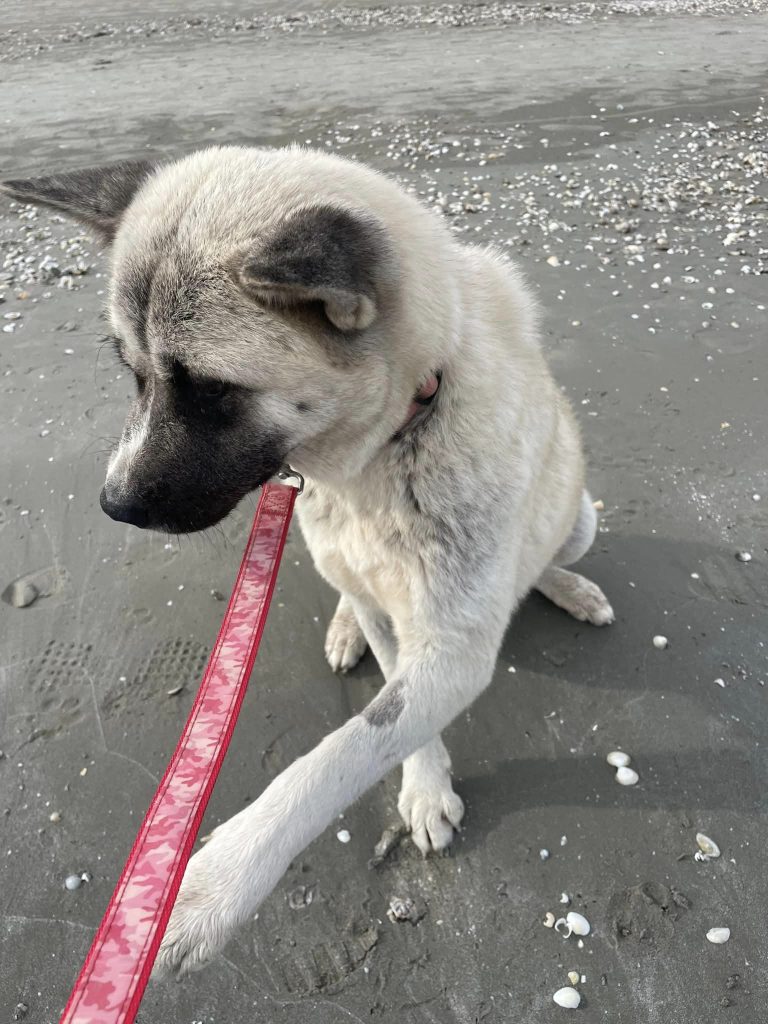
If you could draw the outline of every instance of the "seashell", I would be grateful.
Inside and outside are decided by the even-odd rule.
[[[635,785],[639,780],[639,774],[631,768],[627,767],[619,767],[616,772],[616,780],[620,785],[627,786]]]
[[[570,897],[567,893],[563,892],[560,898],[560,903],[564,905],[569,905],[571,901]]]
[[[345,844],[350,842],[351,838],[351,835],[348,830],[342,829],[337,832],[337,838],[340,842]]]
[[[74,891],[80,887],[82,883],[82,879],[79,875],[73,874],[66,877],[64,884],[65,888],[70,891]]]
[[[752,557],[751,553],[745,551],[741,551],[736,554],[736,558],[740,561],[746,563],[751,561]]]
[[[610,766],[617,768],[629,766],[631,759],[629,755],[622,751],[612,751],[607,755],[606,760]]]
[[[555,924],[555,918],[553,912],[547,912],[543,921],[544,926],[548,928],[553,928]]]
[[[568,974],[568,978],[572,985],[576,986],[575,985],[579,983],[580,977],[579,973],[575,971],[570,971]]]
[[[716,927],[710,929],[707,933],[706,937],[708,941],[714,944],[722,944],[728,941],[731,933],[729,928],[725,927]]]
[[[562,935],[565,939],[569,938],[572,933],[572,929],[565,918],[560,918],[554,923],[554,928],[557,933]]]
[[[539,855],[541,860],[544,861],[548,860],[550,856],[550,852],[547,848],[540,849]]]
[[[553,996],[553,1001],[559,1006],[566,1008],[578,1008],[581,1001],[581,997],[578,991],[572,987],[565,987],[558,990]]]
[[[695,859],[703,862],[720,857],[721,852],[717,844],[711,839],[702,833],[696,833],[696,841],[700,851],[695,854]]]
[[[665,649],[668,645],[668,638],[662,635],[655,635],[653,638],[653,646],[658,649],[661,650]]]
[[[587,935],[591,932],[591,927],[587,919],[579,913],[571,911],[567,914],[565,919],[567,924],[570,928],[572,933],[581,936]]]

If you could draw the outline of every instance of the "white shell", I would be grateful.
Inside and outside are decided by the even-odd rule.
[[[544,926],[548,928],[553,928],[555,924],[555,918],[553,912],[547,912],[543,921]]]
[[[739,561],[744,562],[749,562],[753,559],[751,553],[744,551],[737,553],[736,557]]]
[[[554,925],[555,931],[562,935],[565,939],[569,938],[572,933],[572,928],[567,922],[565,918],[559,918]]]
[[[629,755],[622,751],[612,751],[607,755],[606,760],[609,765],[616,768],[629,766],[631,759]]]
[[[715,927],[708,931],[706,936],[709,942],[716,944],[722,944],[728,941],[731,933],[729,928],[725,927]]]
[[[666,636],[660,635],[655,635],[653,638],[653,643],[654,647],[661,650],[666,648],[668,645],[668,640]]]
[[[588,935],[591,930],[590,924],[584,916],[574,911],[567,913],[565,921],[570,928],[572,933],[581,936]]]
[[[550,856],[550,850],[544,848],[539,851],[540,860],[544,861],[548,860]]]
[[[66,890],[73,891],[80,887],[82,883],[82,878],[78,875],[74,874],[66,877],[64,883]]]
[[[349,843],[351,839],[351,835],[348,830],[342,829],[337,832],[337,839],[342,843]]]
[[[581,997],[578,991],[571,987],[565,987],[558,990],[553,996],[553,1001],[559,1006],[566,1008],[578,1008],[581,1001]]]
[[[569,905],[571,901],[570,897],[567,893],[563,892],[560,898],[560,903],[564,905]]]
[[[702,861],[706,861],[720,857],[721,852],[717,844],[711,839],[702,833],[696,833],[696,841],[700,851],[695,855],[695,859]]]
[[[579,973],[575,971],[570,971],[568,974],[568,978],[572,985],[576,986],[575,985],[579,983],[580,977]]]
[[[616,780],[620,785],[627,786],[635,785],[639,780],[639,774],[631,768],[627,767],[619,767],[616,772]]]

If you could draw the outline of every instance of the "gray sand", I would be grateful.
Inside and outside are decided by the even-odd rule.
[[[376,867],[368,865],[383,829],[396,823],[397,777],[387,778],[344,816],[347,845],[330,829],[303,854],[222,960],[180,985],[150,986],[138,1018],[145,1024],[539,1022],[569,1015],[551,1002],[572,969],[586,976],[575,1021],[635,1024],[763,1021],[766,989],[765,797],[768,477],[766,473],[768,115],[765,110],[768,3],[496,4],[384,9],[355,3],[338,16],[323,3],[301,3],[301,18],[276,1],[242,12],[235,4],[153,2],[59,4],[5,0],[0,48],[0,171],[8,177],[128,156],[181,154],[203,144],[310,142],[370,162],[412,186],[468,240],[495,242],[519,259],[546,309],[545,341],[554,370],[579,412],[589,453],[591,490],[605,504],[600,537],[583,567],[608,593],[618,621],[606,631],[580,625],[536,596],[525,603],[508,633],[492,688],[450,729],[448,740],[468,817],[450,857],[423,862],[409,841],[388,835]],[[229,592],[254,504],[252,499],[210,536],[173,540],[121,527],[101,514],[97,495],[132,385],[103,344],[104,257],[76,225],[1,203],[0,366],[3,457],[0,484],[0,817],[4,866],[0,899],[0,1021],[55,1022],[182,724]],[[253,683],[202,834],[254,798],[274,775],[372,697],[381,679],[370,657],[347,678],[336,678],[323,662],[322,639],[335,599],[317,577],[294,529]],[[571,908],[586,914],[593,929],[581,948],[540,923]],[[618,787],[604,756],[618,746],[632,753],[640,784]],[[697,830],[719,843],[719,860],[695,862]],[[707,930],[730,926],[729,943],[710,945]],[[404,922],[388,918],[391,905],[414,910]],[[66,877],[91,878],[68,891]]]

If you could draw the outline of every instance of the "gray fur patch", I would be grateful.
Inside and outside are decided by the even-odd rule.
[[[404,686],[401,680],[386,686],[378,695],[361,713],[371,727],[381,727],[392,725],[398,720],[405,707],[405,699],[403,694]]]

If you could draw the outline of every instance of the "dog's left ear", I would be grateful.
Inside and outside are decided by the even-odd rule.
[[[0,189],[18,201],[54,208],[79,221],[99,235],[102,242],[108,243],[113,240],[122,216],[140,187],[154,170],[155,165],[147,161],[124,161],[116,164],[59,174],[50,177],[5,181],[0,184]]]
[[[297,210],[270,236],[239,256],[234,272],[243,289],[258,301],[274,306],[297,307],[312,301],[322,301],[327,318],[341,331],[361,330],[370,326],[379,314],[382,290],[393,278],[395,260],[383,226],[365,214],[329,206],[318,206]]]

